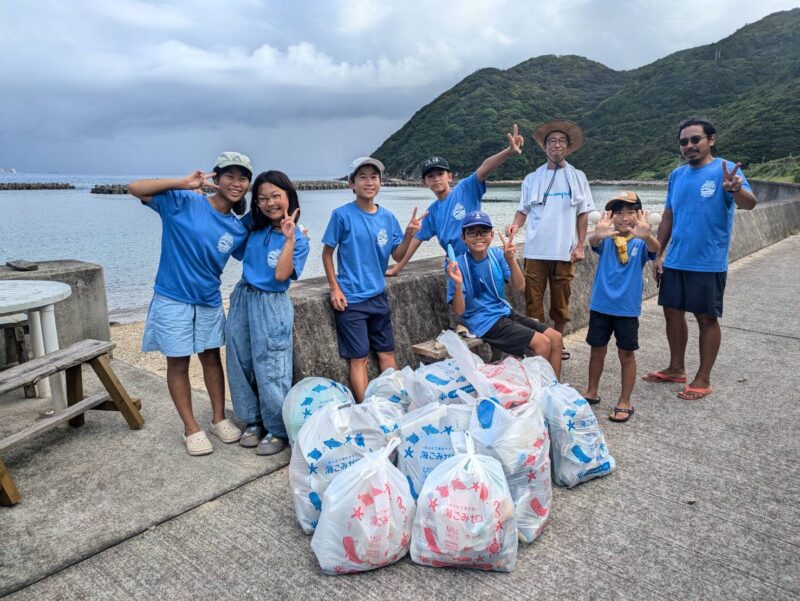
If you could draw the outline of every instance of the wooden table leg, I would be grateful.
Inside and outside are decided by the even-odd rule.
[[[12,478],[10,473],[6,468],[1,459],[0,461],[0,505],[8,506],[18,504],[21,500],[21,496]]]
[[[131,429],[140,429],[144,423],[144,419],[125,389],[110,366],[109,354],[105,354],[98,357],[90,361],[91,366],[105,387],[109,395],[123,415]]]
[[[82,364],[66,369],[66,386],[67,406],[71,406],[78,402],[84,398],[83,392],[82,375]],[[69,425],[75,427],[83,426],[85,422],[85,418],[84,414],[80,414],[69,420]]]

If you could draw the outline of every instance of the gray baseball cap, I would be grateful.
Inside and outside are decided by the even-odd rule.
[[[384,164],[380,161],[371,157],[358,157],[349,165],[348,179],[352,180],[357,170],[364,165],[371,165],[378,169],[379,173],[383,175],[385,169]]]
[[[237,152],[227,151],[220,154],[216,161],[214,170],[220,169],[231,166],[236,166],[248,171],[252,177],[254,171],[249,156]]]

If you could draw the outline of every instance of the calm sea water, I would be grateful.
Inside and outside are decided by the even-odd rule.
[[[110,316],[112,320],[125,322],[143,319],[152,293],[152,285],[159,258],[161,228],[159,216],[129,195],[94,195],[89,190],[96,184],[126,183],[144,176],[113,176],[46,174],[0,174],[0,182],[61,182],[75,184],[76,190],[0,191],[0,265],[11,259],[34,261],[73,259],[100,264],[104,270]],[[300,192],[301,222],[311,233],[311,251],[302,278],[323,276],[320,240],[332,210],[354,198],[348,190]],[[378,202],[394,212],[404,228],[415,206],[423,211],[436,197],[426,188],[385,188],[379,193]],[[484,208],[498,226],[511,223],[519,197],[518,186],[489,186],[483,200]],[[663,206],[666,188],[646,186],[636,189],[648,210],[660,210]],[[227,297],[241,276],[241,263],[230,259],[222,278],[222,294]],[[612,186],[592,186],[596,206],[601,206],[620,189]],[[414,258],[443,255],[437,243],[432,241],[421,246]],[[298,176],[297,179],[326,179],[312,176]]]

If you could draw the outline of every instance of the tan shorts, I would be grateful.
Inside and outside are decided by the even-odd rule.
[[[525,258],[524,263],[526,310],[527,315],[539,321],[544,323],[544,295],[549,281],[550,289],[550,307],[549,316],[557,327],[570,320],[569,306],[570,292],[570,286],[575,274],[575,264],[567,261],[529,259]]]

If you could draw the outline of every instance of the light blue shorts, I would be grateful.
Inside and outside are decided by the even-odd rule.
[[[168,357],[184,357],[223,346],[225,341],[224,335],[225,317],[222,305],[215,307],[185,303],[154,293],[148,312],[142,343],[142,352],[157,351]]]

